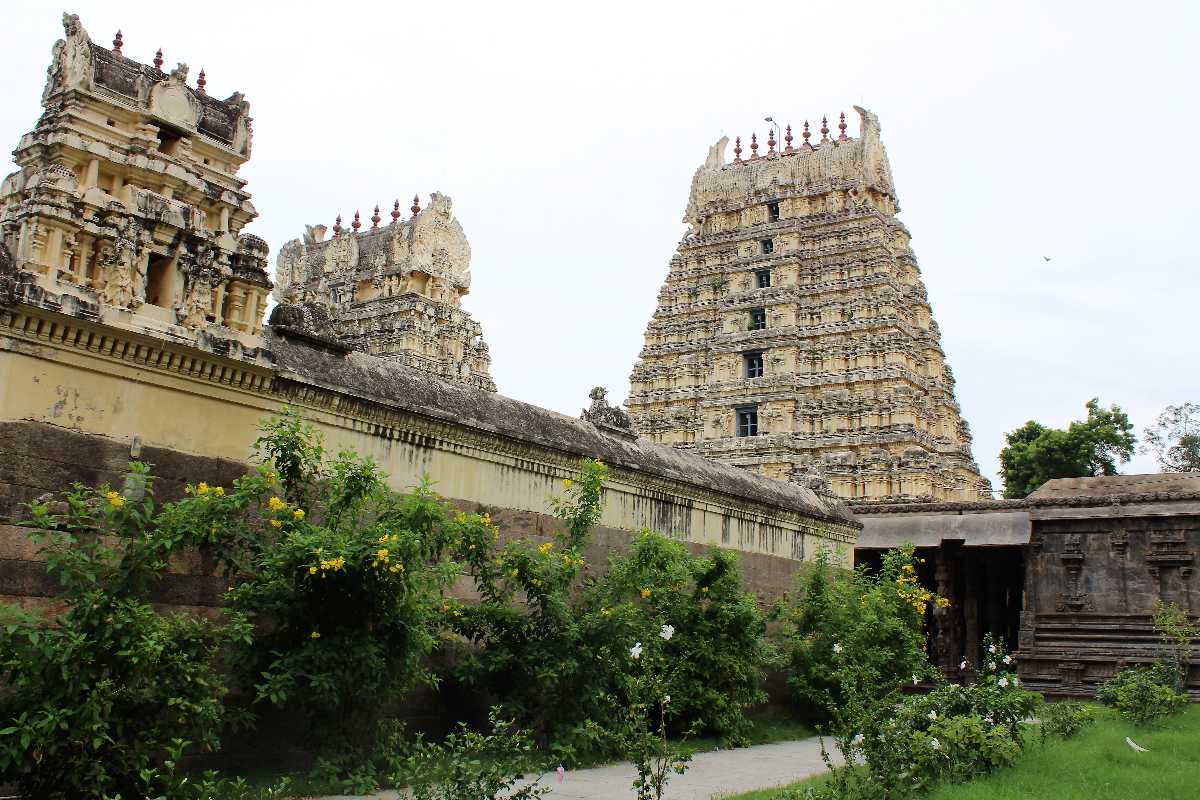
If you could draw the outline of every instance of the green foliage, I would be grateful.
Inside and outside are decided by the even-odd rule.
[[[864,566],[849,572],[832,568],[828,551],[820,551],[812,568],[802,578],[797,601],[785,617],[789,672],[788,679],[803,717],[827,723],[848,697],[841,678],[852,677],[856,693],[867,698],[887,697],[902,681],[932,675],[925,652],[924,618],[929,604],[948,605],[946,601],[921,587],[916,577],[917,562],[911,544],[885,553],[881,570],[874,575]],[[856,666],[852,673],[833,668],[836,656]]]
[[[66,493],[60,514],[43,504],[33,503],[31,520],[64,609],[56,618],[26,613],[0,603],[0,782],[13,781],[30,797],[143,796],[175,791],[178,761],[187,751],[215,749],[221,726],[227,721],[221,654],[234,645],[249,642],[249,626],[234,612],[223,625],[194,616],[158,614],[150,604],[151,594],[165,572],[171,556],[184,544],[199,544],[193,525],[155,526],[156,509],[149,469],[135,462],[122,489],[77,487]]]
[[[767,698],[762,688],[762,669],[776,658],[766,639],[766,621],[755,597],[742,587],[736,553],[712,548],[703,556],[693,555],[682,542],[645,530],[634,539],[630,553],[612,558],[609,572],[587,599],[587,628],[602,631],[605,615],[625,622],[612,633],[645,642],[661,641],[661,653],[673,666],[664,679],[672,701],[673,718],[685,720],[699,733],[714,734],[734,743],[744,742],[749,725],[744,712]],[[665,625],[672,635],[665,640],[660,637]]]
[[[537,759],[532,739],[517,728],[513,721],[501,719],[499,709],[493,708],[490,715],[492,731],[489,735],[474,732],[462,724],[441,743],[435,744],[418,737],[399,760],[392,777],[395,785],[409,785],[413,800],[529,800],[540,797],[550,791],[550,787],[542,785],[540,777],[529,784],[522,780],[524,773]]]
[[[1176,692],[1185,692],[1194,648],[1193,642],[1200,638],[1200,622],[1193,621],[1186,612],[1174,603],[1164,605],[1160,599],[1156,604],[1153,620],[1156,631],[1160,638],[1160,661],[1169,673],[1171,679],[1168,685]]]
[[[796,791],[792,796],[823,800],[895,800],[917,796],[939,782],[959,782],[1013,763],[1024,745],[1025,720],[1039,709],[1041,696],[1020,690],[1018,677],[1007,668],[1013,661],[993,639],[984,642],[990,657],[972,686],[944,685],[926,695],[899,697],[897,693],[875,694],[879,686],[869,668],[864,669],[848,649],[834,650],[831,663],[845,699],[835,712],[835,742],[846,763],[862,766],[836,770],[829,755],[822,749],[833,776],[825,785]]]
[[[1102,703],[1114,709],[1121,717],[1138,725],[1152,725],[1162,718],[1177,713],[1185,708],[1188,702],[1188,695],[1175,690],[1171,685],[1175,677],[1172,670],[1164,664],[1159,663],[1149,667],[1138,667],[1122,670],[1098,688],[1097,697]]]
[[[1088,416],[1086,421],[1073,421],[1066,430],[1049,428],[1031,420],[1022,427],[1006,435],[1007,446],[999,453],[1006,498],[1024,498],[1050,479],[1117,474],[1117,463],[1127,463],[1134,453],[1135,437],[1127,414],[1115,405],[1107,409],[1101,407],[1095,397],[1086,404]]]
[[[1089,727],[1095,724],[1096,718],[1090,706],[1077,702],[1059,702],[1045,705],[1041,715],[1041,729],[1043,746],[1050,737],[1062,739],[1073,738]]]
[[[459,570],[447,557],[457,540],[477,535],[482,526],[478,518],[450,520],[449,509],[425,483],[406,496],[389,489],[374,462],[345,451],[328,461],[314,431],[291,413],[263,425],[259,451],[270,459],[254,478],[240,481],[235,492],[236,510],[260,520],[259,543],[237,585],[227,593],[227,603],[256,625],[254,646],[244,651],[240,667],[257,700],[301,710],[317,729],[352,740],[417,683],[434,680],[424,658],[433,650],[441,617],[442,597]],[[283,498],[303,498],[308,505],[298,505]]]
[[[1157,418],[1154,426],[1145,429],[1142,452],[1154,454],[1163,472],[1200,472],[1200,403],[1184,403],[1177,406],[1168,406]]]

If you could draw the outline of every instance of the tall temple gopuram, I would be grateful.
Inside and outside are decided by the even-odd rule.
[[[771,132],[762,155],[756,136],[750,137],[748,158],[738,138],[732,163],[725,162],[726,137],[714,145],[694,177],[684,219],[691,227],[677,249],[633,373],[627,406],[636,429],[644,436],[781,479],[830,484],[836,495],[861,501],[971,500],[990,496],[990,486],[971,457],[969,429],[954,398],[954,379],[945,358],[906,228],[896,217],[899,208],[877,116],[858,107],[860,138],[847,137],[844,114],[833,139],[825,120],[815,143],[805,122],[802,143],[794,147],[791,126],[779,144]]]

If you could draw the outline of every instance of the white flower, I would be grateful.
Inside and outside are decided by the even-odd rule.
[[[940,749],[940,741],[935,737],[930,740],[930,746],[934,749]]]
[[[1014,687],[1021,685],[1018,678],[1014,676],[1012,680],[1012,683]]]
[[[835,643],[832,648],[834,653],[839,653],[842,651],[842,647],[839,643]]]
[[[630,653],[631,657],[635,659],[640,659],[643,647],[641,643],[637,642],[633,648],[631,648]]]
[[[1009,684],[1009,681],[1007,677],[1003,677],[999,680],[998,685],[1002,688],[1007,688]]]
[[[994,719],[993,714],[989,712],[984,718],[985,722],[990,725],[994,724]]]
[[[927,715],[930,720],[936,720],[938,715],[937,714],[935,710],[931,710],[928,715]]]
[[[987,669],[990,671],[994,671],[996,668],[996,663],[993,661],[988,661],[987,664]]]
[[[967,661],[964,659],[960,664],[959,669],[962,670],[966,670],[968,666]]]
[[[1003,663],[1007,665],[1011,663],[1012,659],[1010,655],[1005,655],[1003,659],[1002,658]]]
[[[919,682],[917,674],[913,674],[912,677],[912,682],[913,686],[918,685]]]
[[[672,625],[664,624],[661,628],[659,634],[660,637],[665,640],[670,640],[674,634],[675,629]]]
[[[861,745],[865,739],[862,733],[857,733],[851,741],[851,745]]]
[[[988,650],[989,653],[995,654],[997,651],[996,645],[995,647],[994,643],[993,645],[989,645]]]
[[[663,701],[661,701],[665,704],[669,704],[671,700],[671,698],[669,694],[665,695],[664,694]]]

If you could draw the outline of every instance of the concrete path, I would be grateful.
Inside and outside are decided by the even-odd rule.
[[[668,800],[711,800],[752,790],[781,786],[825,771],[818,738],[744,748],[696,753],[686,774],[671,776],[665,795]],[[635,794],[631,785],[637,774],[630,763],[623,763],[610,766],[568,772],[560,785],[552,773],[544,781],[554,788],[544,797],[556,800],[633,800]],[[396,800],[399,796],[395,791],[389,791],[373,796],[371,800]],[[340,796],[321,798],[321,800],[367,800]]]

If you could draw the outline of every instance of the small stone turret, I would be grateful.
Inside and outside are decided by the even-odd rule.
[[[470,248],[460,223],[452,215],[450,198],[435,192],[424,211],[414,196],[411,219],[400,221],[399,201],[395,202],[391,225],[378,226],[378,211],[365,231],[356,212],[352,226],[343,228],[339,214],[330,240],[323,225],[307,226],[305,236],[285,243],[277,258],[275,295],[280,303],[270,322],[295,330],[299,320],[318,318],[328,320],[328,328],[306,332],[357,350],[392,360],[450,380],[490,391],[497,389],[489,374],[490,356],[479,325],[460,305],[470,286]],[[291,304],[307,307],[299,316],[285,308]]]
[[[187,84],[187,65],[163,73],[160,47],[151,66],[127,58],[124,38],[119,32],[111,50],[93,43],[76,15],[63,15],[65,38],[55,43],[42,98],[44,112],[33,131],[23,136],[13,156],[20,168],[0,184],[0,242],[10,251],[15,271],[13,298],[167,338],[196,341],[239,340],[247,349],[255,349],[271,284],[266,272],[267,246],[262,240],[242,231],[257,215],[237,171],[250,157],[252,134],[249,105],[238,92],[221,101]]]

